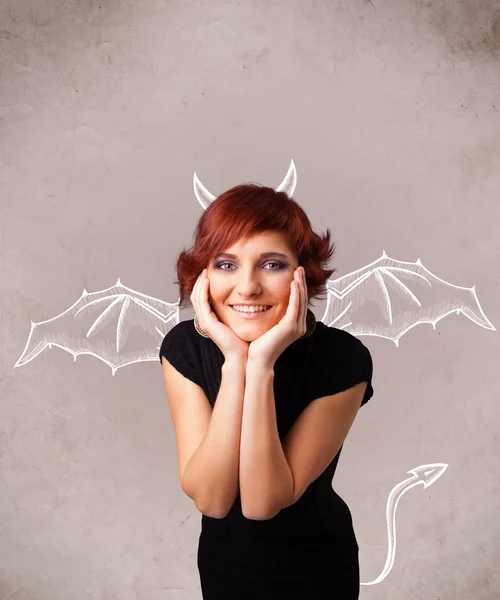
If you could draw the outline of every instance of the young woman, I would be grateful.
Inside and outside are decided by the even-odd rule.
[[[329,229],[323,238],[314,233],[303,209],[285,193],[257,185],[241,185],[221,194],[205,211],[198,224],[193,250],[180,253],[177,266],[182,305],[186,304],[189,291],[196,318],[180,322],[165,335],[160,351],[166,390],[176,435],[181,486],[202,514],[198,553],[198,567],[204,600],[354,600],[359,598],[358,546],[348,506],[332,488],[332,480],[343,444],[359,408],[372,397],[372,361],[368,349],[352,334],[316,321],[307,304],[324,290],[327,279],[336,269],[322,269],[333,253]]]

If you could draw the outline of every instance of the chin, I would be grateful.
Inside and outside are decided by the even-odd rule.
[[[261,329],[257,332],[256,331],[252,332],[247,332],[245,333],[241,331],[239,331],[239,328],[232,328],[232,329],[237,336],[244,341],[248,342],[252,342],[256,340],[264,334],[269,328]]]
[[[239,338],[247,342],[251,342],[257,339],[263,335],[269,330],[277,324],[273,322],[272,323],[260,324],[250,322],[248,323],[237,324],[231,323],[229,326]]]

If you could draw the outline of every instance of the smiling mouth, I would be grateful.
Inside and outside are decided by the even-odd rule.
[[[245,311],[236,309],[233,305],[229,305],[231,309],[235,312],[239,314],[248,315],[258,315],[263,314],[269,311],[272,306],[268,306],[265,310],[251,311]]]

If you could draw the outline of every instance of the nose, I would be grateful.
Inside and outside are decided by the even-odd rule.
[[[243,301],[246,298],[251,299],[252,297],[256,297],[262,294],[263,287],[258,278],[254,273],[250,272],[246,274],[242,274],[240,279],[236,286],[237,294]]]

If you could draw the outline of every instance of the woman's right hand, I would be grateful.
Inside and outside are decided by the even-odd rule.
[[[200,326],[210,337],[216,344],[222,352],[226,359],[233,357],[244,360],[246,360],[248,356],[249,343],[237,336],[232,329],[220,321],[217,316],[213,311],[208,301],[209,293],[209,280],[204,269],[197,279],[191,294],[190,299],[195,311]]]

